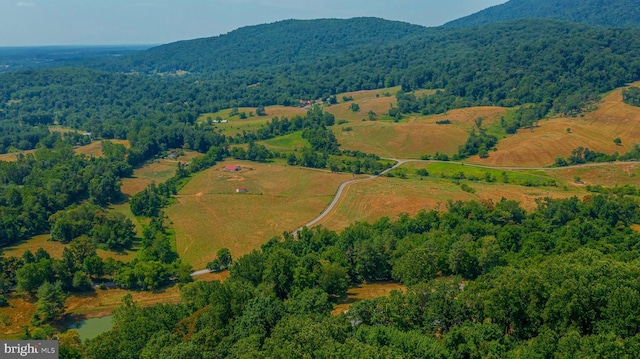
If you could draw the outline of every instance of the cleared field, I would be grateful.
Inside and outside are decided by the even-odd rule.
[[[391,107],[397,105],[395,94],[401,87],[392,88],[345,93],[337,95],[339,103],[334,105],[328,106],[324,110],[334,115],[338,119],[343,119],[351,121],[360,121],[367,117],[367,113],[371,111],[375,112],[378,118],[383,118],[388,112]],[[357,103],[361,109],[357,112],[353,112],[350,108],[352,103]],[[343,96],[352,97],[352,101],[343,102]]]
[[[181,257],[196,268],[204,268],[205,264],[214,258],[217,251],[223,247],[229,248],[234,259],[258,247],[272,237],[281,234],[285,231],[293,231],[319,215],[331,201],[339,185],[352,177],[352,175],[330,173],[323,171],[305,169],[277,164],[263,164],[240,161],[227,161],[197,175],[182,189],[177,197],[178,202],[165,210],[173,225],[176,235],[177,251]],[[227,172],[223,170],[224,165],[241,165],[242,170],[238,172]],[[242,187],[246,188],[248,193],[236,193],[236,189]]]
[[[445,114],[430,116],[415,116],[409,117],[397,123],[390,121],[355,121],[333,127],[342,149],[357,150],[369,153],[374,153],[384,157],[409,158],[418,158],[424,154],[432,154],[439,152],[451,155],[457,152],[459,146],[465,143],[477,117],[484,117],[483,126],[487,127],[500,120],[506,109],[498,107],[476,107],[449,111]],[[435,122],[449,118],[451,124],[439,125]],[[349,131],[344,129],[351,127]]]
[[[241,131],[255,131],[274,117],[284,117],[291,118],[297,115],[304,116],[308,110],[299,107],[281,106],[265,106],[266,116],[255,116],[256,108],[250,107],[244,107],[238,108],[238,112],[243,112],[247,115],[247,119],[240,119],[239,116],[230,116],[232,109],[227,109],[212,113],[207,113],[203,114],[198,118],[197,122],[204,122],[211,118],[214,122],[218,117],[229,122],[225,123],[214,123],[221,133],[228,136],[234,136],[243,132]],[[249,116],[250,112],[255,115]]]
[[[489,153],[489,158],[483,159],[477,157],[471,158],[470,162],[496,166],[547,166],[553,164],[557,156],[567,157],[573,149],[582,146],[599,152],[610,153],[618,152],[621,154],[627,152],[640,136],[640,108],[622,103],[622,89],[617,89],[606,96],[598,105],[598,109],[581,117],[571,118],[556,118],[539,122],[539,126],[533,130],[521,130],[516,134],[500,141],[497,146],[498,151]],[[613,141],[617,136],[623,141],[621,146],[614,145]]]
[[[461,190],[453,181],[429,176],[422,179],[414,178],[405,179],[381,177],[371,180],[352,184],[343,196],[335,210],[323,220],[319,224],[333,230],[341,230],[356,221],[366,221],[373,222],[384,216],[394,219],[403,212],[413,216],[422,209],[429,210],[433,209],[442,211],[446,210],[447,200],[476,200],[483,201],[487,200],[498,201],[503,198],[519,201],[525,209],[535,209],[535,199],[542,197],[561,198],[573,196],[582,196],[586,194],[582,187],[570,186],[565,190],[563,186],[555,187],[526,187],[509,184],[461,181],[477,191],[473,194]]]
[[[404,292],[407,288],[403,285],[395,282],[374,282],[372,283],[363,283],[356,287],[353,287],[348,290],[346,297],[340,299],[334,307],[332,314],[337,315],[341,314],[348,310],[352,303],[362,300],[373,299],[378,297],[387,296],[393,291],[396,290]]]
[[[272,151],[289,151],[302,148],[305,146],[310,146],[308,141],[302,137],[302,132],[296,132],[265,141],[259,142],[262,144],[268,149]]]

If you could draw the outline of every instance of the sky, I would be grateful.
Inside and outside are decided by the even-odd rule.
[[[370,16],[402,21],[425,26],[436,26],[494,5],[506,2],[506,0],[281,0],[23,0],[0,0],[0,46],[98,45],[159,44],[223,34],[243,26],[267,23],[288,19],[345,18]]]

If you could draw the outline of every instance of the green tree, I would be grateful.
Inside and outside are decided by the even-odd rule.
[[[31,322],[35,325],[54,320],[60,319],[64,313],[65,309],[65,301],[67,296],[62,289],[62,284],[59,280],[52,284],[46,281],[38,288],[37,295],[36,311]]]

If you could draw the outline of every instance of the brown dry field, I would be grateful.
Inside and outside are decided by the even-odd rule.
[[[342,149],[357,150],[369,153],[374,153],[384,157],[409,158],[418,158],[424,154],[433,154],[437,151],[451,155],[457,152],[458,147],[466,142],[470,131],[474,126],[475,118],[484,117],[483,126],[489,126],[499,120],[507,110],[499,107],[474,107],[449,111],[445,114],[429,116],[416,116],[408,117],[397,123],[389,121],[356,121],[333,127]],[[453,123],[447,125],[437,125],[436,121],[448,119]],[[346,127],[352,127],[351,131],[342,131]]]
[[[205,264],[214,258],[217,251],[224,247],[230,249],[232,256],[236,258],[257,248],[273,236],[280,235],[285,231],[294,231],[320,214],[331,201],[340,184],[353,177],[349,174],[338,174],[315,170],[292,167],[274,163],[263,164],[241,161],[226,161],[198,174],[182,189],[177,197],[177,203],[165,209],[176,233],[176,242],[178,254],[196,269],[204,268]],[[229,164],[242,166],[241,172],[225,172],[222,167]],[[247,187],[248,193],[238,194],[234,191],[239,187]]]
[[[363,283],[356,287],[353,287],[348,290],[346,297],[339,299],[332,312],[333,315],[338,315],[343,313],[348,310],[351,304],[361,300],[372,299],[384,296],[388,296],[392,291],[397,290],[404,292],[407,288],[403,285],[395,282],[373,282],[371,283]]]
[[[567,157],[573,149],[582,146],[599,152],[612,153],[617,151],[621,154],[627,152],[640,136],[640,108],[622,103],[622,89],[617,89],[604,97],[597,110],[586,114],[582,117],[570,118],[556,118],[540,121],[539,126],[532,131],[524,129],[513,135],[500,141],[497,146],[498,151],[490,153],[488,159],[472,158],[469,162],[495,166],[512,166],[535,167],[552,165],[558,156]],[[623,142],[621,146],[615,145],[612,140],[619,136]],[[567,127],[571,129],[570,133],[566,132]]]
[[[583,196],[587,194],[580,186],[568,186],[567,191],[562,187],[527,187],[496,183],[488,183],[463,181],[475,189],[477,193],[468,193],[461,190],[459,186],[446,179],[427,177],[422,180],[380,177],[369,181],[364,181],[350,185],[339,202],[335,210],[318,224],[333,230],[341,230],[356,221],[364,221],[373,222],[385,216],[396,220],[399,214],[406,213],[413,216],[421,210],[434,210],[444,211],[448,200],[457,200],[466,201],[473,200],[484,201],[488,200],[499,201],[502,197],[520,202],[525,209],[530,210],[536,208],[535,200],[542,197],[561,198],[573,196]]]
[[[81,316],[85,318],[91,318],[102,317],[108,315],[121,304],[122,297],[128,294],[132,294],[133,300],[142,306],[147,306],[160,303],[177,303],[180,299],[178,286],[173,286],[162,290],[145,292],[141,291],[128,291],[120,289],[114,289],[98,290],[84,294],[71,295],[65,302],[66,308],[65,314],[72,316]],[[13,293],[9,297],[9,306],[0,308],[0,316],[8,318],[10,325],[6,326],[0,322],[0,338],[14,338],[18,335],[24,332],[21,328],[25,324],[31,326],[29,322],[35,311],[35,300],[26,296]]]

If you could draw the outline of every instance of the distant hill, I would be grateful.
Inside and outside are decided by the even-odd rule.
[[[30,69],[37,69],[58,67],[79,66],[86,66],[89,62],[103,61],[121,57],[152,47],[148,45],[122,45],[118,46],[55,46],[33,47],[0,47],[0,73],[4,73]]]
[[[395,42],[424,32],[427,28],[406,23],[375,18],[355,18],[351,19],[287,20],[274,23],[244,27],[220,36],[182,41],[155,47],[137,54],[125,60],[113,61],[105,65],[105,70],[134,71],[149,73],[184,71],[202,73],[208,73],[224,70],[236,70],[313,61],[334,56],[338,53],[353,52],[362,47],[389,45]]]
[[[540,18],[561,20],[590,25],[613,28],[630,27],[640,28],[640,3],[636,0],[512,0],[502,4],[491,7],[474,14],[452,21],[443,26],[448,27],[466,27],[517,19],[525,19]]]

